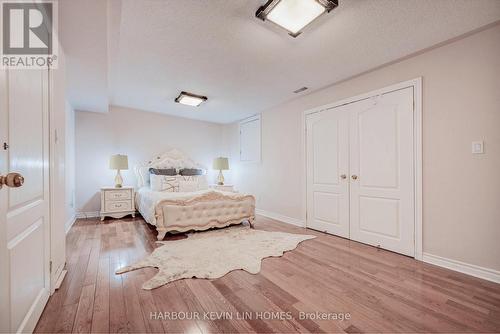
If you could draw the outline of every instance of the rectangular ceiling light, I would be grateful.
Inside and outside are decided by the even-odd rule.
[[[207,100],[207,97],[194,94],[182,91],[179,96],[175,99],[175,102],[186,105],[190,106],[194,106],[197,107]]]
[[[306,26],[324,13],[329,12],[338,6],[338,0],[269,0],[266,4],[258,9],[256,13],[257,17],[265,21],[266,19],[287,30],[292,37],[297,37]]]

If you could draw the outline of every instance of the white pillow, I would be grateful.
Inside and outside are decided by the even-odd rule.
[[[199,175],[197,176],[196,176],[198,187],[197,191],[198,190],[206,190],[209,188],[208,181],[206,175]]]
[[[206,175],[200,175],[184,176],[178,175],[179,181],[194,181],[197,185],[197,189],[191,191],[204,190],[205,190],[209,188],[207,179]]]
[[[179,192],[193,192],[198,190],[198,182],[196,181],[186,181],[183,180],[179,181]]]
[[[138,187],[149,186],[150,180],[150,178],[149,167],[145,166],[142,166],[137,168]]]
[[[158,175],[152,174],[150,176],[150,184],[151,190],[156,191],[178,192],[179,190],[179,180],[177,176]]]

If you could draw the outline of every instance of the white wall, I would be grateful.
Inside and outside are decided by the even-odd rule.
[[[262,113],[262,164],[238,164],[238,124],[226,126],[224,132],[226,147],[232,158],[232,171],[228,177],[242,190],[257,195],[257,208],[304,221],[303,178],[302,168],[304,160],[301,123],[302,111],[418,77],[423,76],[423,252],[488,268],[500,270],[500,173],[500,24],[486,30],[449,44],[318,91]],[[471,141],[484,140],[486,155],[471,155]]]
[[[66,124],[65,131],[65,206],[65,230],[68,231],[75,219],[75,146],[75,112],[71,105],[66,100],[65,103]]]
[[[76,112],[76,206],[77,212],[95,212],[100,210],[100,187],[113,185],[115,172],[108,169],[109,156],[119,153],[128,155],[129,161],[129,171],[122,171],[125,185],[136,185],[133,167],[140,162],[148,161],[155,156],[173,148],[179,149],[196,161],[208,168],[210,181],[214,181],[214,173],[211,169],[212,159],[221,155],[222,125],[206,122],[187,119],[131,109],[112,106],[109,113]]]

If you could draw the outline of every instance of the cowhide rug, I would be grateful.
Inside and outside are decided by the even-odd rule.
[[[159,242],[165,245],[157,248],[146,258],[132,265],[124,267],[115,272],[119,274],[146,267],[155,267],[160,270],[153,278],[143,284],[142,288],[148,290],[156,288],[176,280],[187,278],[198,278],[213,279],[221,277],[233,270],[242,269],[254,274],[259,273],[261,266],[261,260],[267,257],[280,257],[287,251],[295,249],[300,242],[314,238],[316,236],[277,232],[273,232],[251,229],[247,226],[235,226],[229,228],[199,232],[189,234],[187,239]]]

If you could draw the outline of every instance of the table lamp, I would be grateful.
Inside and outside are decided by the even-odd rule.
[[[112,155],[110,158],[109,167],[110,169],[117,170],[117,173],[115,179],[115,187],[117,188],[121,188],[123,183],[123,179],[120,173],[120,170],[128,170],[128,159],[127,155],[123,155],[117,154],[116,155]]]
[[[215,170],[219,170],[218,181],[218,185],[224,185],[224,177],[222,171],[223,170],[229,170],[229,166],[228,159],[227,157],[219,157],[214,159],[213,164],[213,169]]]

